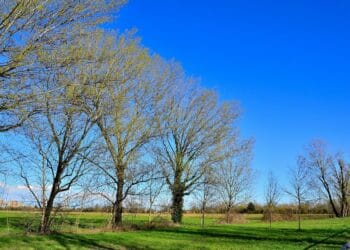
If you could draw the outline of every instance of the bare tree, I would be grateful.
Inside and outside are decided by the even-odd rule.
[[[272,172],[269,172],[268,177],[268,179],[265,194],[265,200],[268,214],[269,218],[270,229],[271,229],[272,223],[272,216],[273,210],[276,206],[280,198],[281,194],[281,192],[280,187],[276,178]]]
[[[217,182],[216,186],[222,200],[225,205],[226,209],[226,222],[229,223],[231,216],[231,212],[234,205],[243,200],[247,200],[247,197],[250,195],[253,178],[253,171],[250,165],[251,159],[251,151],[252,141],[246,141],[237,146],[233,146],[227,158],[217,165],[214,171],[216,176]]]
[[[36,105],[35,98],[39,98],[43,94],[35,86],[40,81],[37,76],[48,71],[47,67],[40,64],[37,55],[45,51],[51,51],[62,45],[69,43],[73,43],[85,34],[93,29],[95,29],[96,25],[104,21],[109,17],[111,12],[118,10],[125,0],[110,1],[100,0],[85,0],[81,1],[69,0],[56,1],[52,0],[0,0],[0,107],[0,132],[7,131],[22,125],[25,120],[40,110],[40,105]]]
[[[340,208],[340,213],[341,217],[344,217],[349,215],[349,209],[350,209],[348,200],[350,189],[350,164],[345,162],[345,160],[340,156],[342,155],[338,155],[337,158],[336,163],[332,165],[332,181],[334,186],[337,191],[337,199],[339,200]]]
[[[301,212],[302,204],[307,201],[308,198],[310,194],[309,189],[309,184],[308,186],[309,178],[308,180],[309,175],[308,170],[304,168],[300,159],[299,158],[297,164],[295,168],[291,168],[289,172],[289,180],[290,188],[284,190],[287,194],[293,198],[297,203],[298,213],[298,230],[301,230]]]
[[[218,104],[217,95],[212,91],[205,91],[199,88],[187,81],[179,74],[174,85],[177,89],[173,92],[169,91],[169,97],[167,102],[163,108],[159,120],[161,124],[160,128],[162,133],[160,140],[154,146],[154,152],[155,158],[161,168],[167,184],[172,193],[172,221],[179,224],[182,220],[184,196],[189,194],[195,189],[207,168],[220,160],[222,154],[220,149],[223,141],[233,129],[234,122],[238,115],[237,107],[231,103]]]
[[[49,232],[52,219],[51,215],[54,208],[56,199],[61,193],[69,190],[79,179],[85,173],[86,161],[82,156],[88,155],[90,151],[93,138],[89,132],[90,132],[94,123],[90,118],[81,111],[80,107],[76,106],[73,100],[67,96],[66,87],[64,86],[66,77],[75,77],[74,75],[57,73],[46,77],[46,85],[42,88],[49,88],[53,85],[58,86],[62,86],[61,90],[54,93],[48,93],[42,96],[42,110],[41,114],[29,120],[27,127],[23,129],[26,140],[32,150],[22,153],[23,157],[20,162],[21,171],[20,175],[28,189],[43,212],[39,231],[44,234]]]
[[[160,174],[159,169],[154,166],[151,169],[150,178],[148,182],[146,182],[144,189],[144,194],[146,195],[148,202],[148,220],[149,224],[151,222],[151,218],[154,206],[158,198],[164,190],[165,183],[164,179]]]
[[[216,198],[216,191],[215,186],[217,182],[215,175],[211,169],[208,169],[208,170],[203,176],[197,188],[197,190],[195,190],[194,195],[199,202],[200,206],[201,214],[201,227],[204,227],[205,223],[205,213],[206,215],[208,205],[213,202]]]
[[[120,200],[115,199],[118,195],[118,187],[120,193],[120,186],[118,186],[118,179],[115,166],[109,154],[108,149],[101,151],[97,151],[101,155],[93,154],[85,159],[96,168],[89,173],[91,174],[89,183],[86,187],[90,194],[95,196],[99,196],[111,204],[112,210],[112,214],[111,225],[113,229],[122,225],[122,221],[116,223],[116,216],[122,216],[122,211],[116,211],[117,206],[120,205],[123,210],[123,202],[131,196],[132,198],[147,194],[152,198],[152,206],[154,202],[157,190],[153,190],[153,186],[151,191],[155,193],[148,194],[146,189],[150,181],[155,185],[155,176],[152,175],[152,168],[148,167],[151,164],[143,162],[141,157],[129,160],[127,168],[123,171],[123,186]],[[118,201],[122,204],[118,204],[117,204]]]
[[[119,36],[117,41],[109,36],[108,40],[104,35],[99,39],[95,38],[86,46],[99,49],[92,50],[91,57],[98,62],[91,65],[87,64],[83,66],[81,77],[72,87],[73,94],[89,116],[96,121],[96,126],[103,140],[101,147],[107,154],[107,158],[101,155],[103,163],[109,160],[109,164],[101,164],[98,158],[89,160],[110,180],[106,184],[112,185],[114,190],[112,228],[122,225],[123,202],[134,186],[147,181],[147,175],[145,146],[158,135],[157,123],[155,119],[156,108],[166,90],[163,83],[167,76],[165,63],[158,56],[150,56],[147,50],[142,47],[133,35],[127,34]],[[104,190],[112,188],[105,186]]]
[[[336,217],[343,217],[348,215],[349,209],[348,198],[350,174],[349,168],[350,170],[349,164],[346,164],[341,154],[333,155],[327,152],[326,144],[320,140],[315,140],[309,144],[304,155],[300,156],[301,164],[306,168],[307,168],[311,176],[310,181],[310,186],[328,200],[333,212]]]

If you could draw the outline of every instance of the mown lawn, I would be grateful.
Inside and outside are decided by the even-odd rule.
[[[147,215],[125,215],[125,225],[135,224],[139,225],[138,229],[131,228],[127,231],[110,232],[106,231],[109,215],[101,213],[73,213],[66,215],[62,218],[58,217],[56,229],[59,233],[43,237],[30,231],[36,227],[38,215],[34,213],[0,211],[0,249],[7,249],[339,249],[346,242],[350,240],[350,218],[340,219],[309,219],[302,221],[303,231],[297,231],[297,222],[274,222],[271,230],[267,223],[261,222],[260,215],[248,215],[246,223],[230,225],[217,224],[219,215],[208,216],[205,228],[200,227],[200,219],[198,215],[185,215],[184,224],[176,227],[155,228],[151,230],[142,229],[142,225],[147,224]],[[169,219],[166,215],[163,220]]]

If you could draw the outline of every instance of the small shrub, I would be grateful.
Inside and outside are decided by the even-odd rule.
[[[218,218],[220,219],[216,222],[219,224],[242,224],[247,222],[247,221],[244,215],[242,214],[235,213],[231,213],[229,216],[225,215],[223,216],[225,217]]]
[[[266,222],[270,221],[270,214],[271,216],[271,220],[272,222],[279,221],[292,221],[297,220],[297,215],[290,212],[286,213],[272,213],[271,215],[269,211],[264,211],[263,215],[262,220]]]

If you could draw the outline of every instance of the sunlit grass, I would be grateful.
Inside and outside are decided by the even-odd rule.
[[[69,213],[57,216],[56,224],[54,228],[59,232],[48,236],[37,235],[25,227],[31,226],[34,230],[39,220],[39,214],[31,212],[12,212],[0,211],[0,248],[5,249],[338,249],[350,239],[350,232],[348,228],[350,224],[350,218],[339,219],[333,218],[303,220],[302,224],[303,230],[297,231],[297,221],[279,222],[274,222],[269,230],[269,224],[261,221],[261,215],[247,215],[245,223],[228,225],[218,223],[223,215],[207,215],[204,228],[200,228],[200,214],[185,214],[184,222],[181,226],[161,227],[148,230],[142,226],[148,224],[148,214],[125,214],[124,221],[126,227],[131,224],[140,226],[135,228],[131,227],[126,231],[111,232],[108,228],[110,215],[106,213]],[[170,220],[170,216],[166,214],[153,216],[161,216],[165,220]]]

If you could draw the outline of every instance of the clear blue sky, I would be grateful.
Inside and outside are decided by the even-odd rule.
[[[256,141],[253,165],[260,173],[257,185],[257,194],[261,194],[268,169],[273,170],[281,179],[282,184],[286,182],[286,168],[294,164],[296,155],[302,151],[304,145],[313,138],[323,138],[334,148],[350,154],[350,1],[280,1],[188,0],[166,0],[162,1],[146,0],[130,0],[110,26],[121,30],[135,27],[142,38],[143,44],[166,58],[174,58],[181,62],[188,74],[201,77],[204,86],[215,88],[224,100],[239,100],[244,110],[244,114],[240,123],[243,136],[254,136]]]
[[[188,74],[201,78],[204,86],[216,89],[223,100],[239,100],[244,111],[240,124],[243,136],[255,138],[253,167],[258,171],[255,198],[261,202],[267,171],[272,170],[280,179],[281,184],[286,185],[287,179],[287,168],[295,163],[295,158],[312,138],[322,138],[327,141],[333,150],[341,150],[350,156],[350,1],[346,0],[291,0],[273,1],[255,0],[129,0],[128,4],[122,8],[116,20],[107,27],[114,29],[126,29],[137,28],[144,45],[166,58],[173,58],[180,61]]]
[[[258,172],[254,199],[262,203],[267,171],[272,170],[283,185],[287,184],[287,168],[294,165],[296,156],[302,152],[304,145],[314,138],[322,138],[330,144],[332,150],[341,150],[350,156],[350,1],[344,0],[335,1],[297,0],[280,1],[218,0],[131,0],[120,12],[117,19],[106,27],[122,30],[136,28],[144,45],[168,59],[173,58],[180,61],[188,74],[201,78],[204,86],[216,89],[223,100],[239,100],[244,111],[240,124],[243,137],[255,137],[255,142],[253,166]],[[23,186],[10,180],[11,189],[11,198],[23,196]],[[12,140],[10,135],[1,134],[1,139]],[[282,201],[288,201],[286,196]],[[0,193],[2,184],[0,179]]]

